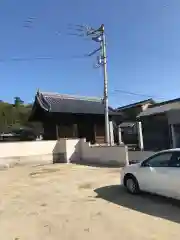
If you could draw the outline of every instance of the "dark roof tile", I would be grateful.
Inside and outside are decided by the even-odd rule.
[[[137,102],[127,105],[120,107],[117,108],[116,111],[122,111],[127,109],[136,107],[141,106],[148,103],[155,104],[155,101],[154,100],[150,98],[151,99],[142,100],[144,101]]]
[[[172,110],[177,109],[179,109],[180,111],[180,98],[176,99],[167,101],[154,105],[154,107],[151,107],[144,111],[140,113],[137,117],[137,118],[142,117],[153,115],[155,115],[165,113]]]
[[[42,92],[38,92],[36,96],[36,99],[42,108],[47,111],[52,112],[71,113],[82,114],[104,114],[104,104],[102,100],[102,99],[95,98],[81,97],[77,96],[65,95],[53,93]],[[111,108],[109,108],[109,114],[112,115],[120,115]]]

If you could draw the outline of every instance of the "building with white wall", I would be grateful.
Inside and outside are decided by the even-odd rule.
[[[180,98],[176,98],[178,99],[175,99],[159,103],[156,104],[146,110],[138,115],[137,119],[142,122],[142,126],[143,140],[144,148],[149,150],[160,150],[170,148],[180,147]]]

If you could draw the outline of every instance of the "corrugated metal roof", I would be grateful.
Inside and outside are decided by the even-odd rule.
[[[41,107],[42,108],[47,111],[52,112],[70,113],[83,114],[104,114],[104,104],[102,100],[102,99],[88,97],[74,96],[61,94],[53,93],[42,92],[38,92],[36,96],[36,98]],[[109,108],[109,114],[112,115],[120,115],[120,114],[116,112],[111,108]]]
[[[180,109],[180,100],[179,98],[177,102],[173,101],[170,101],[165,104],[163,102],[161,106],[159,103],[159,105],[152,107],[149,108],[145,111],[140,113],[137,117],[141,117],[146,116],[154,115],[167,112],[173,109]]]

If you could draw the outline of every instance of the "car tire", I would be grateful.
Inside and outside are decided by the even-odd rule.
[[[128,192],[132,194],[138,194],[140,191],[138,182],[136,178],[132,175],[126,175],[124,179],[124,184]]]

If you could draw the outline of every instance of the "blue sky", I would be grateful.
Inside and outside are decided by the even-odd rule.
[[[80,56],[90,52],[98,46],[95,43],[78,37],[67,35],[68,29],[68,24],[86,24],[97,28],[101,23],[105,23],[107,41],[109,92],[110,104],[114,106],[118,106],[141,100],[147,97],[114,92],[116,89],[148,95],[156,96],[157,100],[161,100],[180,97],[180,16],[179,12],[180,6],[180,0],[115,0],[111,1],[95,0],[63,0],[0,0],[0,27],[1,31],[0,50],[0,77],[1,81],[0,98],[5,101],[13,101],[13,96],[19,96],[26,102],[32,102],[37,89],[45,91],[101,97],[103,93],[103,77],[101,69],[92,68],[96,57],[75,59],[73,56]],[[35,17],[30,24],[31,28],[24,28],[25,22],[30,17]],[[12,58],[26,58],[30,61],[12,61]],[[53,60],[34,60],[39,57],[51,57]]]

